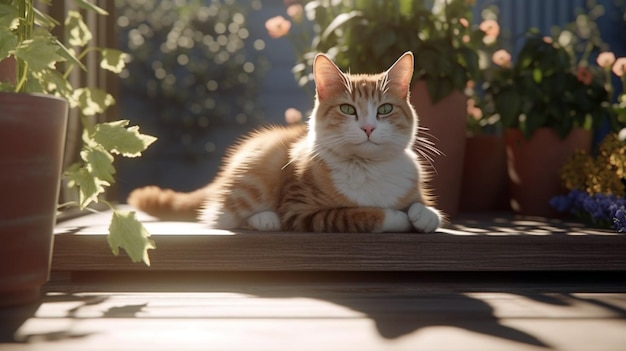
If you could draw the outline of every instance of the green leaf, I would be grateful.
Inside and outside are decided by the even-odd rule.
[[[330,22],[321,35],[321,41],[325,41],[328,37],[331,34],[337,29],[342,26],[349,21],[355,18],[363,17],[361,11],[354,10],[350,12],[340,14],[337,16]]]
[[[110,185],[109,183],[96,177],[92,174],[84,167],[72,166],[69,170],[65,172],[65,176],[68,180],[68,185],[71,187],[77,187],[79,191],[79,206],[81,210],[88,206],[92,202],[98,202],[98,195],[105,191],[104,187]]]
[[[76,107],[75,104],[79,107],[84,115],[89,116],[94,115],[97,113],[103,113],[107,108],[115,103],[114,99],[111,95],[100,89],[94,88],[79,88],[74,91],[71,101],[72,107]]]
[[[17,44],[17,39],[13,33],[6,31],[0,29],[0,60],[1,60],[9,56],[10,53],[16,48]]]
[[[55,43],[50,36],[42,35],[34,35],[33,39],[23,41],[17,48],[15,52],[15,56],[25,61],[28,65],[29,69],[35,72],[39,72],[49,67],[56,62],[65,60],[64,58],[58,54],[59,48]]]
[[[32,74],[39,82],[43,86],[45,91],[50,92],[57,91],[62,97],[70,96],[72,93],[72,87],[68,81],[57,71],[52,69],[47,68],[39,72]]]
[[[538,84],[540,84],[542,80],[543,76],[542,70],[538,68],[535,68],[533,71],[533,80]]]
[[[128,120],[117,121],[97,124],[95,128],[93,139],[111,153],[120,154],[126,157],[137,157],[151,144],[157,139],[153,137],[139,133],[139,126],[134,126],[126,128],[129,122]]]
[[[518,117],[521,111],[521,100],[519,95],[514,89],[504,88],[495,98],[495,108],[497,113],[499,113],[504,127],[506,128],[515,127],[518,125]]]
[[[83,20],[82,15],[78,11],[70,10],[67,15],[65,20],[65,24],[67,39],[69,44],[73,46],[83,47],[89,43],[92,40],[93,36],[88,27]]]
[[[107,11],[88,1],[84,0],[74,0],[74,2],[82,8],[86,9],[87,10],[93,11],[101,15],[108,15]]]
[[[93,146],[85,146],[80,154],[86,165],[86,169],[94,176],[107,182],[111,183],[115,182],[113,175],[116,172],[113,166],[114,157],[112,155],[99,145]]]
[[[125,66],[125,59],[129,56],[122,51],[111,49],[103,49],[101,53],[102,55],[102,59],[100,65],[101,68],[108,70],[115,73],[120,73]]]
[[[17,9],[14,6],[6,4],[0,4],[0,28],[4,32],[5,28],[7,30],[14,30],[18,27],[19,23],[19,18]],[[8,31],[6,33],[14,35]]]
[[[135,218],[135,212],[120,212],[114,210],[112,219],[109,228],[109,233],[107,240],[114,256],[119,254],[119,248],[123,248],[130,258],[132,262],[138,262],[142,261],[148,266],[150,266],[150,260],[147,250],[156,248],[155,242],[150,239],[150,234],[141,223]]]
[[[53,28],[58,25],[59,25],[59,22],[55,19],[46,13],[41,11],[37,8],[33,8],[33,9],[35,16],[35,21],[36,25],[46,28],[51,30]]]

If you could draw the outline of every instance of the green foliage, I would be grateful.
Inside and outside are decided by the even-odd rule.
[[[0,61],[9,57],[16,60],[16,82],[0,82],[0,91],[20,93],[44,93],[62,97],[68,101],[71,108],[78,108],[81,113],[84,128],[82,149],[80,153],[81,162],[71,166],[64,174],[70,186],[78,189],[80,209],[85,209],[90,203],[99,201],[99,197],[114,181],[115,170],[113,166],[114,154],[135,158],[157,139],[139,133],[138,127],[128,127],[128,120],[92,125],[86,117],[102,113],[115,102],[111,95],[100,89],[89,87],[74,87],[68,78],[74,68],[85,69],[81,61],[88,52],[100,53],[101,68],[117,73],[123,69],[126,55],[118,50],[104,49],[88,45],[93,36],[79,11],[69,11],[64,22],[68,47],[50,33],[59,22],[36,9],[32,0],[0,0]],[[148,233],[132,214],[122,214],[114,210],[114,216],[110,227],[109,240],[113,252],[117,255],[119,246],[123,247],[134,262],[142,261],[149,265],[147,249],[154,248],[154,243],[147,239]],[[106,11],[85,0],[75,0],[76,5],[105,16]]]
[[[551,127],[562,139],[575,127],[591,127],[598,124],[607,113],[608,94],[601,83],[589,76],[587,80],[582,74],[587,70],[578,66],[578,76],[574,57],[562,46],[538,35],[530,35],[518,55],[513,67],[502,67],[496,71],[493,79],[488,82],[487,95],[493,102],[505,128],[520,128],[528,139],[536,129],[543,127]]]
[[[150,261],[147,250],[156,248],[154,241],[149,239],[150,235],[141,223],[136,218],[134,212],[124,212],[114,211],[112,219],[109,228],[110,235],[106,238],[113,253],[118,256],[120,247],[125,250],[133,262],[143,262],[149,266]]]
[[[471,29],[468,24],[472,19],[472,5],[467,0],[452,0],[445,2],[438,2],[440,6],[410,0],[394,1],[348,1],[315,0],[307,3],[305,8],[308,19],[314,23],[315,36],[305,52],[299,52],[298,63],[293,71],[300,85],[307,84],[311,78],[312,63],[316,52],[327,52],[342,69],[360,73],[377,73],[393,64],[400,55],[409,50],[415,54],[415,80],[425,80],[433,101],[437,102],[454,90],[463,91],[468,81],[475,79],[478,74],[478,57],[475,49],[478,42],[484,37],[485,33],[478,29]]]
[[[250,32],[247,21],[249,12],[261,6],[260,1],[249,1],[247,6],[234,0],[189,0],[135,1],[116,0],[121,43],[121,49],[131,54],[132,58],[122,72],[121,89],[126,93],[123,103],[127,106],[145,108],[150,117],[137,116],[137,120],[157,131],[161,142],[153,154],[177,152],[181,159],[204,163],[206,157],[214,157],[206,147],[212,143],[216,133],[225,128],[250,128],[263,119],[259,103],[260,81],[265,65],[260,53],[264,44],[261,40],[251,48],[250,40],[255,34]]]

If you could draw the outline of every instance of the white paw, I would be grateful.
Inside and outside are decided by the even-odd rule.
[[[436,231],[441,224],[441,218],[439,212],[435,209],[431,207],[428,207],[423,204],[419,203],[414,203],[409,209],[408,216],[413,225],[414,228],[418,231],[426,233],[430,233]]]
[[[253,229],[260,231],[280,231],[281,227],[280,219],[276,213],[272,211],[264,211],[255,214],[249,217],[247,222],[249,226]]]
[[[382,228],[382,232],[406,232],[411,230],[412,226],[408,216],[405,212],[393,209],[385,209],[385,217]]]

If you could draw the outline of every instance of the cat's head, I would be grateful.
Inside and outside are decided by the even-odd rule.
[[[342,72],[325,54],[318,54],[314,61],[313,71],[316,88],[316,99],[310,122],[310,132],[318,147],[339,156],[350,157],[354,156],[365,159],[387,158],[402,151],[414,143],[417,127],[417,116],[409,101],[409,87],[413,72],[413,54],[407,51],[386,71],[379,74],[349,74]]]

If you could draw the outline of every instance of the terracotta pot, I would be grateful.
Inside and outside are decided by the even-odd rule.
[[[559,173],[561,168],[571,156],[576,149],[590,150],[592,139],[592,131],[581,128],[575,129],[562,141],[551,128],[540,128],[534,132],[530,139],[526,140],[519,129],[506,129],[505,134],[507,165],[511,195],[510,201],[511,207],[515,212],[526,215],[532,215],[548,217],[557,217],[558,213],[549,205],[549,200],[556,195],[566,192],[562,184]]]
[[[52,250],[53,230],[59,189],[68,112],[68,105],[66,101],[52,96],[28,94],[0,93],[0,177],[0,281],[0,305],[6,306],[30,302],[39,297],[39,287],[48,280]]]
[[[463,93],[455,91],[433,105],[425,81],[418,81],[412,87],[410,99],[419,116],[421,130],[419,131],[419,135],[433,142],[436,148],[440,151],[442,155],[434,155],[428,152],[433,160],[432,165],[434,169],[429,184],[436,198],[436,207],[445,212],[449,217],[458,214],[465,148],[466,132],[466,97]]]
[[[508,184],[504,138],[500,135],[483,134],[467,138],[465,152],[460,205],[460,210],[464,212],[478,212],[508,210]]]
[[[8,57],[0,61],[0,82],[8,82],[15,85],[16,73],[16,63],[14,57]]]

